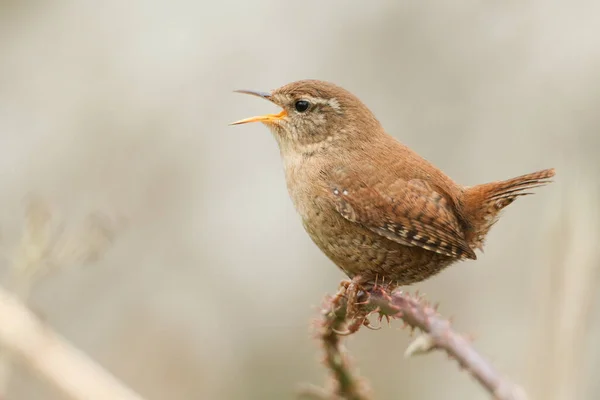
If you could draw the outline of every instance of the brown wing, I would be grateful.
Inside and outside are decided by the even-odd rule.
[[[368,185],[363,181],[348,176],[330,176],[330,196],[337,210],[343,217],[389,239],[408,246],[416,246],[451,257],[476,259],[475,253],[469,246],[461,229],[456,216],[443,196],[436,192],[423,180],[397,180],[391,185]]]

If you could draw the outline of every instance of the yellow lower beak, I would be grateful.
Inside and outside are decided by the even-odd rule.
[[[254,122],[272,123],[282,119],[287,115],[287,112],[284,110],[277,114],[269,114],[262,116],[257,116],[244,119],[234,122],[233,122],[228,125],[236,125]]]

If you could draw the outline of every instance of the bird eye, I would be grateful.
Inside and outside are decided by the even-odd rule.
[[[304,100],[299,100],[295,102],[295,109],[299,112],[304,112],[309,108],[310,104],[308,101]]]

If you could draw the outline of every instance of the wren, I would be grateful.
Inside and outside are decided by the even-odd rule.
[[[396,286],[407,285],[429,278],[454,262],[467,259],[476,259],[475,249],[482,250],[487,233],[500,216],[500,212],[518,197],[531,194],[530,189],[549,183],[555,169],[548,169],[505,180],[473,186],[463,186],[455,182],[432,164],[387,133],[371,111],[355,96],[346,90],[331,83],[315,80],[303,80],[288,84],[269,93],[243,90],[237,92],[254,95],[270,101],[284,109],[279,113],[249,118],[232,123],[233,125],[260,121],[269,128],[277,141],[284,166],[288,191],[305,229],[317,246],[342,270],[359,285],[365,287],[380,281]]]

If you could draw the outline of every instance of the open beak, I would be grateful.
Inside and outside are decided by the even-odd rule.
[[[280,120],[286,116],[287,112],[283,109],[280,113],[276,114],[269,114],[261,116],[257,116],[244,119],[234,122],[233,122],[228,125],[236,125],[254,122],[272,123]],[[246,90],[237,90],[234,92],[240,93],[247,94],[263,98],[272,102],[270,93],[256,91]]]

